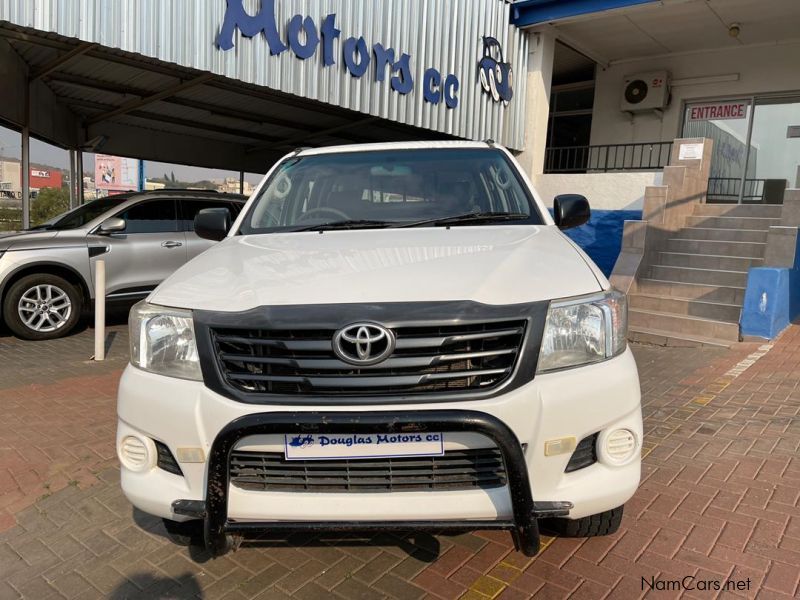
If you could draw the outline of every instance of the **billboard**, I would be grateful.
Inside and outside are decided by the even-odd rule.
[[[45,168],[39,167],[30,168],[30,176],[29,181],[32,189],[39,189],[47,187],[54,188],[60,188],[63,184],[63,177],[61,171],[49,167]]]
[[[139,159],[133,159],[101,154],[95,154],[95,186],[98,190],[102,189],[112,192],[121,192],[135,190],[140,190],[140,163]]]

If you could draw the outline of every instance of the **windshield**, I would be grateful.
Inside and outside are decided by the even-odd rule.
[[[62,230],[66,230],[78,228],[86,224],[110,210],[116,207],[129,198],[129,196],[120,194],[92,201],[53,218],[33,229]]]
[[[526,188],[504,153],[496,149],[440,149],[372,151],[315,155],[291,158],[283,162],[260,191],[239,232],[246,234],[304,230],[329,226],[378,227],[410,225],[434,226],[449,218],[448,224],[454,224],[453,217],[469,217],[463,224],[489,224],[504,223],[542,224],[542,219],[533,207]],[[500,218],[504,216],[514,217],[513,221]],[[480,221],[476,216],[491,217]]]

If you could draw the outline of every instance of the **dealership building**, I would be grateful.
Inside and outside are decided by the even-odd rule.
[[[0,123],[22,132],[23,164],[27,162],[29,134],[71,151],[73,182],[80,182],[82,151],[259,173],[296,147],[365,142],[442,139],[494,140],[512,150],[546,202],[562,192],[585,193],[595,210],[591,224],[574,235],[616,284],[632,294],[632,328],[650,339],[721,343],[748,332],[772,334],[796,310],[781,306],[781,316],[752,329],[745,319],[752,269],[784,269],[769,276],[794,285],[795,198],[800,181],[800,6],[796,0],[387,0],[118,0],[0,0],[0,61],[5,85],[0,88]]]

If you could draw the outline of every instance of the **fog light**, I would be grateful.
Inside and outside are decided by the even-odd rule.
[[[605,444],[606,455],[613,461],[620,463],[629,459],[634,453],[637,447],[637,442],[634,433],[626,429],[618,429],[613,431],[606,437]]]
[[[120,460],[125,467],[133,471],[142,471],[152,466],[152,462],[155,455],[151,440],[144,440],[136,436],[129,435],[122,439],[118,449],[118,453]]]

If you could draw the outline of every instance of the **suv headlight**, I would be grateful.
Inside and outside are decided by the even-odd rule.
[[[549,308],[537,368],[538,373],[558,370],[598,362],[620,354],[626,349],[627,321],[627,304],[625,295],[615,289],[604,293],[562,300],[552,302]]]
[[[143,301],[136,304],[131,310],[129,321],[131,364],[146,371],[183,379],[198,380],[202,378],[193,326],[192,311],[156,306]]]

